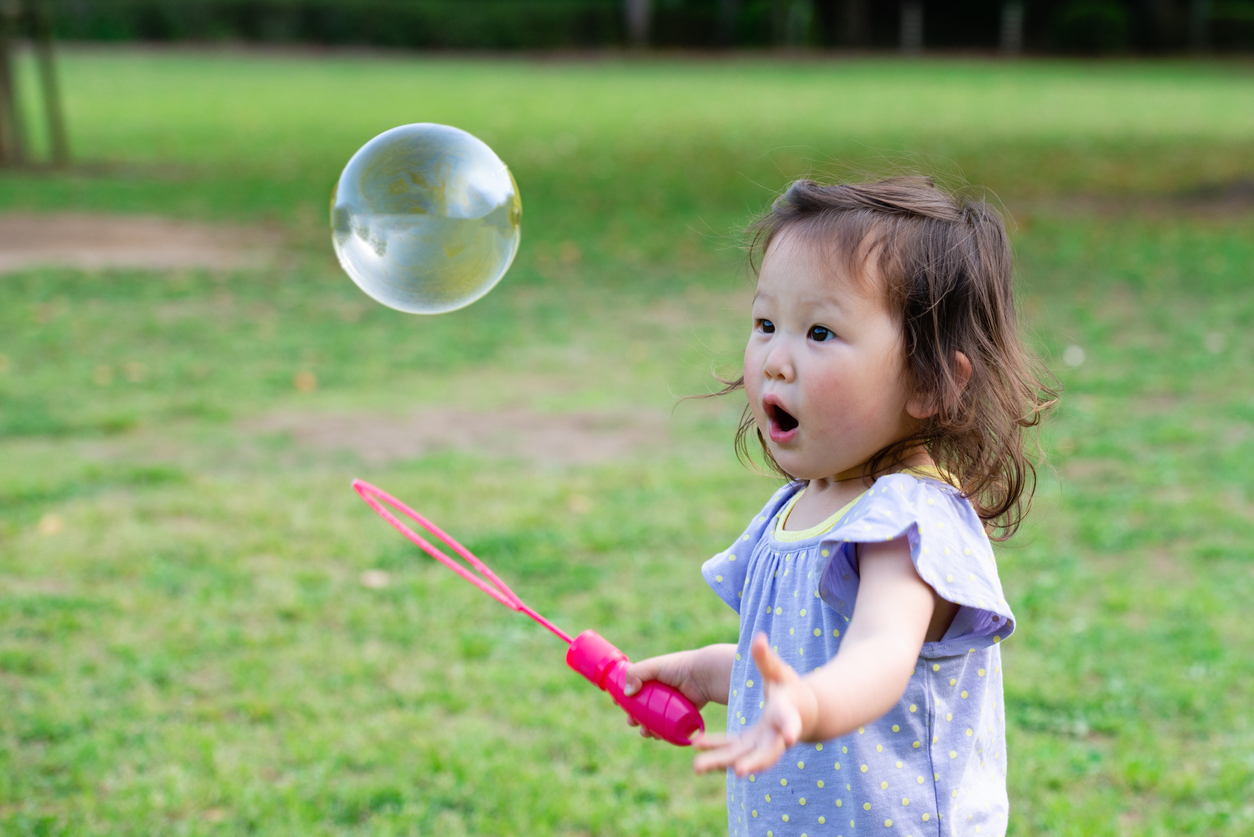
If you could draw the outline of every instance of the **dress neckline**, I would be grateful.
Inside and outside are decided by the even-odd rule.
[[[862,499],[870,489],[865,490],[839,510],[816,525],[800,530],[788,530],[784,528],[791,511],[807,488],[803,487],[790,498],[777,515],[772,534],[775,540],[782,542],[796,542],[809,539],[826,533]],[[954,482],[949,476],[934,465],[928,465],[908,468],[898,472],[919,478],[932,479],[954,488]]]

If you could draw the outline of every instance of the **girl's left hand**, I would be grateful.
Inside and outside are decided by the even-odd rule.
[[[697,774],[732,766],[738,776],[764,770],[777,762],[783,753],[800,739],[805,731],[813,728],[818,708],[816,696],[795,671],[770,649],[766,634],[760,633],[755,636],[751,648],[755,663],[762,677],[765,699],[762,716],[758,722],[741,736],[705,735],[694,742],[695,749],[705,751],[693,761]]]

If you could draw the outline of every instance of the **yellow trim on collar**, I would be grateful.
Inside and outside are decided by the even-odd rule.
[[[794,506],[806,489],[802,487],[784,506],[777,515],[773,534],[776,540],[784,542],[794,542],[808,539],[823,534],[835,526],[866,493],[864,491],[834,514],[818,524],[803,530],[789,531],[783,529]],[[935,466],[931,465],[904,469],[901,473],[918,478],[931,479],[953,487],[957,487],[952,477]]]
[[[774,536],[777,540],[785,542],[792,542],[804,540],[823,534],[835,526],[839,519],[843,517],[867,492],[860,494],[838,511],[817,525],[802,530],[786,531],[784,527],[788,517],[797,501],[804,492],[804,487],[792,497],[777,516]]]

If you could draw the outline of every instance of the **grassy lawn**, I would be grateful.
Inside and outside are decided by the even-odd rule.
[[[232,52],[68,51],[62,69],[77,169],[0,176],[0,211],[147,214],[278,229],[288,245],[272,270],[136,272],[35,269],[0,277],[0,834],[713,835],[726,832],[722,777],[693,777],[688,752],[638,740],[615,707],[563,666],[560,643],[421,557],[359,502],[347,483],[359,475],[406,499],[480,554],[530,603],[572,633],[592,626],[635,657],[736,637],[736,616],[703,586],[698,565],[734,537],[776,484],[741,468],[730,449],[739,402],[680,402],[738,365],[749,290],[734,232],[794,176],[920,166],[987,185],[1013,212],[1024,315],[1066,394],[1043,439],[1050,456],[1028,526],[999,553],[1003,582],[1022,627],[1005,648],[1014,835],[1254,834],[1254,655],[1254,337],[1254,205],[1180,199],[1201,187],[1254,177],[1254,67],[1248,64],[679,61],[532,62]],[[499,288],[469,309],[429,320],[394,313],[365,299],[334,263],[325,215],[330,186],[354,149],[383,128],[412,121],[452,122],[485,138],[514,170],[524,201],[523,250]],[[649,433],[613,460],[581,461],[450,448],[413,456],[367,456],[354,434],[418,410],[549,417],[558,429],[590,413]],[[339,441],[315,444],[277,425],[335,420]],[[362,584],[369,569],[387,573],[384,586]]]

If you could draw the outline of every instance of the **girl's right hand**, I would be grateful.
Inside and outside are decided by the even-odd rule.
[[[642,689],[644,681],[656,680],[676,689],[699,710],[710,701],[726,704],[730,685],[730,676],[736,646],[728,644],[711,646],[653,657],[628,665],[625,674],[624,693],[629,697]],[[655,737],[642,727],[641,734],[646,737]],[[629,725],[638,726],[637,722],[629,717]]]

